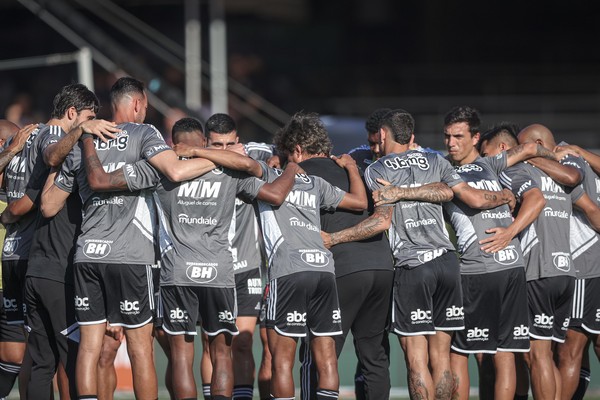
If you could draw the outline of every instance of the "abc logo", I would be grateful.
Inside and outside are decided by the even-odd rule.
[[[178,308],[175,309],[170,311],[170,315],[169,316],[171,320],[178,320],[187,319],[187,312],[182,310]]]
[[[341,313],[340,309],[337,309],[333,311],[332,315],[332,319],[335,321],[340,321],[341,319]]]
[[[529,330],[528,326],[521,325],[519,326],[514,327],[513,334],[513,336],[517,337],[524,336],[528,336],[529,334]]]
[[[514,246],[510,246],[493,254],[494,255],[494,260],[498,263],[504,265],[509,265],[513,264],[518,260],[519,256]]]
[[[233,313],[229,311],[221,311],[223,312],[219,312],[218,316],[219,320],[233,321],[234,319]]]
[[[477,327],[468,330],[467,334],[467,338],[488,338],[489,336],[489,329],[487,328],[481,329]]]
[[[78,296],[75,296],[74,303],[75,301],[75,307],[78,308],[89,307],[89,299],[88,297],[84,297],[82,298]]]
[[[463,307],[458,307],[453,305],[452,307],[446,309],[446,316],[447,318],[464,316]]]
[[[314,267],[322,267],[328,265],[329,261],[328,257],[325,252],[317,250],[307,251],[302,253],[301,256],[302,260],[307,264]]]
[[[535,315],[534,322],[539,325],[552,325],[553,323],[554,317],[548,316],[544,314],[540,314],[542,315]]]
[[[426,311],[420,310],[422,309],[417,309],[416,311],[412,311],[411,314],[411,320],[413,321],[431,319],[432,314],[430,310]]]
[[[5,310],[16,310],[17,308],[17,301],[16,299],[12,299],[4,298],[3,301]]]
[[[139,301],[135,301],[131,302],[131,301],[126,300],[121,302],[120,303],[120,310],[123,312],[139,311],[140,310],[139,305]]]
[[[83,251],[85,255],[89,258],[96,259],[101,259],[107,256],[111,250],[111,246],[107,243],[103,243],[89,242],[85,244]]]
[[[186,274],[189,279],[197,283],[208,283],[214,280],[217,276],[217,269],[212,266],[189,266],[186,271]]]
[[[306,321],[306,313],[300,313],[296,311],[295,311],[291,313],[287,313],[287,322],[290,323],[297,323],[301,322],[305,323]]]

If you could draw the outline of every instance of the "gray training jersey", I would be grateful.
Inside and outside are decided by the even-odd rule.
[[[151,190],[141,190],[133,192],[93,192],[88,185],[85,168],[82,162],[82,146],[76,146],[66,159],[54,182],[61,189],[70,193],[73,189],[74,182],[77,181],[83,206],[83,217],[81,233],[78,239],[74,262],[78,263],[87,262],[91,263],[98,262],[112,264],[154,264],[156,260],[153,236],[155,228],[156,212]],[[94,141],[99,160],[107,173],[142,159],[148,160],[171,147],[166,144],[159,131],[151,125],[131,123],[118,124],[122,132],[106,143],[95,139]]]
[[[256,211],[253,205],[239,198],[236,198],[236,229],[232,246],[232,250],[234,270],[235,274],[247,272],[261,267],[263,261],[263,257],[261,249],[262,245],[262,240],[257,217]],[[248,156],[257,161],[267,161],[273,154],[272,146],[264,143],[250,142],[244,145],[245,150]]]
[[[165,286],[235,287],[231,246],[234,232],[236,228],[235,200],[237,195],[250,199],[254,199],[264,184],[261,180],[241,172],[219,167],[197,178],[181,183],[174,183],[152,171],[148,172],[148,168],[153,169],[146,163],[137,163],[133,166],[125,166],[125,174],[130,190],[136,190],[156,185],[156,193],[160,202],[161,224],[166,227],[167,239],[161,239],[161,243],[170,242],[165,248],[161,249],[162,255],[160,285]]]
[[[454,249],[445,226],[441,204],[416,201],[402,201],[391,205],[394,209],[389,235],[390,246],[394,256],[396,267],[415,268]],[[448,162],[439,154],[414,150],[410,150],[403,153],[391,154],[381,158],[369,166],[365,173],[365,180],[368,186],[372,191],[379,190],[383,185],[375,180],[381,178],[398,187],[419,187],[428,183],[441,182],[445,183],[450,187],[464,182]]]
[[[61,127],[57,126],[40,124],[29,137],[22,151],[13,158],[5,170],[6,189],[8,204],[22,197],[27,193],[31,183],[39,181],[39,176],[47,173],[49,169],[42,159],[43,150],[49,145],[58,141],[64,133]],[[23,260],[28,259],[33,236],[37,225],[38,214],[35,210],[24,215],[15,223],[7,225],[2,257],[3,260]],[[30,198],[32,202],[37,202],[36,198]],[[35,193],[35,197],[40,191],[30,192]]]
[[[523,194],[535,188],[540,189],[546,202],[537,219],[520,233],[521,247],[525,261],[527,281],[556,276],[575,276],[575,269],[572,265],[569,240],[570,224],[570,219],[572,211],[572,201],[576,201],[578,197],[565,192],[564,188],[539,169],[527,163],[519,163],[504,171],[500,177],[501,183],[513,192],[518,201],[522,201]]]
[[[479,241],[493,235],[485,232],[491,228],[509,226],[512,222],[512,215],[508,205],[503,205],[487,210],[480,210],[471,208],[457,198],[450,202],[444,203],[444,208],[447,213],[456,232],[458,241],[458,250],[461,255],[461,274],[477,274],[488,273],[505,270],[517,267],[524,268],[523,259],[518,239],[514,238],[507,247],[493,254],[482,251]],[[461,178],[473,188],[493,191],[499,191],[503,189],[499,181],[499,174],[507,168],[507,158],[506,153],[502,152],[496,157],[479,157],[472,163],[455,167]]]
[[[345,192],[327,182],[320,177],[297,174],[295,178],[295,183],[282,205],[277,207],[260,201],[258,203],[269,270],[269,280],[305,271],[334,273],[334,262],[331,252],[325,248],[320,233],[320,209],[331,210],[335,209],[344,197]],[[263,179],[268,182],[273,182],[283,171],[270,168],[263,163]]]

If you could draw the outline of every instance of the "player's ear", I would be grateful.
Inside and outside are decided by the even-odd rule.
[[[411,134],[411,137],[408,144],[410,148],[413,145],[415,137],[414,138],[414,134]]]
[[[67,109],[66,115],[69,120],[74,120],[77,118],[78,112],[77,114],[77,109],[73,106],[72,106]]]

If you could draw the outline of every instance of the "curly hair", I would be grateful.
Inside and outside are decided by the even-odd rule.
[[[274,143],[280,154],[292,154],[297,145],[305,152],[311,155],[322,154],[329,156],[332,149],[332,145],[325,128],[317,113],[307,113],[300,111],[293,115],[288,123],[277,132],[274,138]]]
[[[51,114],[51,118],[61,119],[70,107],[75,107],[77,113],[87,109],[91,110],[95,113],[97,113],[99,108],[99,102],[95,94],[82,84],[77,83],[64,86],[55,97],[53,101],[53,110]]]

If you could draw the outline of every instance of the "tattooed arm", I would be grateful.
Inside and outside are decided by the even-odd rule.
[[[527,162],[543,171],[558,183],[572,188],[582,182],[583,177],[581,173],[577,168],[570,166],[561,164],[557,162],[541,158],[533,158]]]
[[[567,150],[573,151],[586,160],[595,173],[600,175],[600,155],[594,153],[575,145],[565,145],[561,146],[557,146],[556,151],[560,151]]]
[[[37,128],[37,124],[30,124],[21,129],[16,133],[11,142],[7,147],[7,148],[0,153],[0,172],[3,171],[13,158],[17,154],[22,150],[29,137],[33,131]]]
[[[374,213],[364,220],[354,226],[335,233],[327,233],[322,231],[321,233],[325,246],[329,248],[337,244],[342,243],[363,240],[374,236],[390,228],[394,207],[390,206],[380,206],[375,208]]]
[[[493,191],[476,189],[463,182],[456,185],[451,188],[456,198],[457,198],[470,207],[476,209],[489,209],[497,207],[504,204],[508,204],[512,210],[516,202],[515,198],[511,191],[507,189],[503,189],[502,191]]]
[[[558,161],[556,153],[553,152],[536,143],[525,143],[511,148],[506,151],[507,159],[507,168],[518,163],[535,157],[539,157],[555,161]]]
[[[377,206],[394,203],[398,201],[406,200],[411,201],[421,201],[433,203],[438,203],[451,201],[454,195],[453,191],[449,188],[447,184],[439,182],[431,183],[419,187],[409,188],[403,188],[394,186],[378,177],[377,181],[384,185],[381,189],[374,192],[373,195],[374,205]]]
[[[91,189],[96,192],[111,191],[123,191],[128,190],[127,182],[125,178],[124,170],[121,168],[110,173],[106,173],[97,155],[94,145],[94,141],[92,137],[88,137],[83,140],[83,157],[88,183]]]

